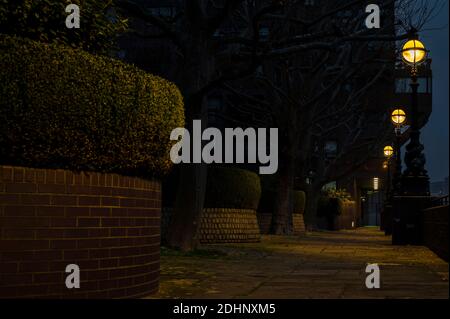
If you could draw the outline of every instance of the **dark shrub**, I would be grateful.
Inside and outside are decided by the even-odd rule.
[[[317,215],[320,217],[337,216],[341,215],[343,210],[343,200],[340,198],[331,197],[325,196],[321,196],[318,203]]]
[[[256,210],[261,196],[261,188],[259,176],[252,172],[245,170],[233,168],[215,167],[209,167],[205,202],[205,208],[226,208],[249,209]]]
[[[116,9],[112,10],[114,6],[114,0],[107,1],[103,0],[50,1],[22,0],[0,0],[0,33],[28,38],[42,42],[64,44],[83,49],[90,52],[102,53],[106,53],[113,48],[116,36],[126,31],[127,23],[125,19],[121,18]],[[65,20],[68,15],[65,10],[67,5],[73,3],[80,6],[81,28],[77,29],[68,29],[65,24]]]
[[[7,36],[0,36],[0,164],[6,164],[36,167],[108,172],[146,177],[163,175],[171,166],[169,153],[173,142],[169,141],[172,129],[184,126],[184,116],[182,96],[175,85],[163,79],[146,73],[133,66],[109,58],[94,56],[82,51],[63,46],[49,45]]]
[[[293,191],[293,196],[294,208],[293,213],[296,214],[303,214],[305,210],[306,199],[306,195],[305,192],[301,191]]]

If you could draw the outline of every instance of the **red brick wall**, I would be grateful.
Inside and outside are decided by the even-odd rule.
[[[151,294],[158,289],[159,277],[160,226],[160,183],[112,174],[88,173],[73,173],[69,171],[21,168],[0,166],[0,298],[35,297],[64,298],[114,298],[137,297]],[[76,264],[80,267],[81,289],[67,289],[65,285],[65,267],[69,264]]]

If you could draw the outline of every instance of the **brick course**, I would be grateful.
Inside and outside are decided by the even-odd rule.
[[[158,290],[159,278],[159,263],[161,196],[161,187],[159,182],[121,176],[114,174],[86,173],[74,173],[69,171],[0,166],[0,298],[117,298],[138,297],[151,294]],[[65,285],[65,267],[72,263],[80,266],[81,288],[69,290]]]
[[[198,239],[201,244],[230,243],[240,243],[259,242],[261,238],[255,210],[218,208],[205,208],[201,217],[198,233]],[[162,218],[162,230],[163,238],[165,238],[172,213],[172,208],[164,208]]]

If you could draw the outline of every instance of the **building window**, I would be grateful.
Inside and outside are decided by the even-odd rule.
[[[412,93],[411,86],[410,87],[411,82],[410,78],[397,78],[395,82],[395,92],[398,93]],[[432,92],[431,87],[431,82],[428,78],[424,77],[419,77],[421,78],[418,78],[419,87],[418,89],[418,93],[423,93],[423,94]]]
[[[269,28],[267,27],[261,27],[259,31],[260,38],[263,40],[267,40],[267,39],[269,36]]]
[[[151,8],[150,10],[153,15],[161,17],[165,17],[170,18],[175,16],[176,12],[176,8],[174,7],[157,7],[155,8]]]
[[[223,101],[221,97],[212,97],[208,98],[208,109],[212,112],[220,112],[222,111]]]
[[[374,191],[378,191],[379,189],[379,179],[380,178],[377,177],[373,178],[373,187]]]
[[[325,157],[328,158],[335,158],[337,155],[338,148],[338,144],[337,141],[335,141],[331,140],[326,142],[324,147]]]

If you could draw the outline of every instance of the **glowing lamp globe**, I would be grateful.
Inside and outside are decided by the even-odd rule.
[[[386,146],[384,149],[384,153],[385,157],[389,158],[392,157],[393,153],[394,155],[394,150],[392,146]]]
[[[400,109],[397,109],[393,111],[391,117],[392,122],[396,125],[401,125],[405,123],[406,119],[406,114],[404,110]]]
[[[405,43],[402,50],[402,56],[404,61],[408,64],[413,65],[417,65],[425,61],[427,54],[427,52],[423,43],[418,40],[414,39],[415,40],[410,40]]]

